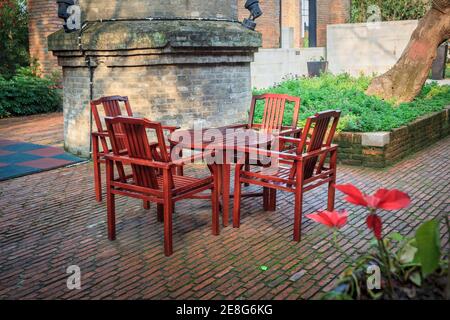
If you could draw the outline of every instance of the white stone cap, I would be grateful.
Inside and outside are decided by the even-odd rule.
[[[362,145],[364,146],[383,147],[388,144],[390,143],[390,132],[372,132],[368,133],[362,133]]]

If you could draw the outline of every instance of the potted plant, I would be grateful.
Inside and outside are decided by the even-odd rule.
[[[307,62],[308,73],[309,77],[313,77],[320,76],[321,74],[326,72],[328,67],[328,63],[323,56],[321,56],[319,61],[311,61]]]
[[[333,232],[333,243],[335,247],[349,265],[342,274],[335,288],[324,295],[323,299],[450,299],[450,243],[446,254],[441,254],[440,226],[442,220],[450,237],[450,229],[449,214],[445,212],[442,216],[428,221],[419,226],[414,237],[405,237],[398,233],[383,235],[383,226],[381,217],[377,214],[378,210],[387,210],[391,211],[406,208],[411,203],[408,195],[398,190],[379,189],[374,195],[365,195],[352,184],[336,185],[336,189],[346,194],[345,200],[352,204],[366,207],[368,211],[366,218],[366,225],[373,232],[374,238],[367,252],[353,261],[340,247],[337,239],[340,234],[340,229],[347,223],[348,211],[323,211],[308,215],[307,217],[330,228]]]

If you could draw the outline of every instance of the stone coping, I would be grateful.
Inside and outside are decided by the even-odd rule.
[[[392,130],[388,132],[371,132],[367,133],[349,132],[341,132],[336,135],[335,142],[340,146],[338,156],[340,163],[351,165],[355,165],[380,168],[388,166],[402,159],[413,152],[418,151],[427,147],[432,143],[450,134],[450,105],[440,111],[420,117],[408,124]]]
[[[52,51],[107,50],[111,51],[118,50],[131,50],[165,48],[169,46],[175,48],[231,48],[249,48],[255,50],[262,45],[261,34],[247,29],[238,23],[225,21],[195,21],[191,20],[157,21],[119,21],[97,22],[90,23],[82,32],[66,33],[61,29],[48,37],[48,48]]]

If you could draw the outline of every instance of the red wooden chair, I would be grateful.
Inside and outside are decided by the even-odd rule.
[[[340,116],[340,111],[327,111],[308,118],[300,139],[288,137],[279,137],[285,141],[297,145],[294,153],[286,152],[270,151],[254,148],[245,148],[244,152],[253,155],[267,156],[278,159],[278,165],[273,168],[264,168],[260,166],[252,166],[251,170],[243,169],[244,164],[237,164],[235,176],[235,191],[233,221],[233,226],[237,228],[240,226],[241,184],[246,183],[262,186],[264,195],[264,210],[274,210],[269,190],[280,190],[295,193],[294,224],[294,241],[300,241],[300,232],[301,226],[303,193],[328,182],[328,210],[334,210],[335,191],[333,186],[336,180],[337,145],[332,145],[332,141]],[[329,165],[325,167],[325,160],[330,156]]]
[[[109,138],[107,130],[103,127],[102,120],[104,116],[109,117],[113,117],[122,115],[122,109],[128,116],[132,117],[133,115],[128,97],[116,96],[110,96],[108,97],[103,97],[97,100],[91,101],[91,108],[93,117],[98,131],[92,133],[93,152],[94,174],[94,179],[96,199],[98,202],[102,201],[101,176],[101,163],[105,162],[104,157],[105,153],[111,152],[108,142]],[[177,129],[177,127],[169,126],[164,126],[163,129],[167,130],[171,133]],[[120,149],[126,151],[124,147],[124,142],[119,139],[118,142]],[[121,177],[124,177],[123,168],[119,165],[117,168]],[[103,110],[98,110],[100,106]],[[178,174],[183,174],[180,170]],[[102,149],[100,150],[100,144]]]
[[[301,98],[282,94],[262,94],[262,95],[253,95],[249,116],[249,120],[246,128],[263,130],[269,133],[276,134],[280,136],[290,136],[298,139],[303,129],[297,127],[301,101]],[[288,103],[293,105],[292,121],[290,125],[284,125],[283,122]],[[264,101],[264,106],[262,119],[261,123],[255,123],[255,114],[259,101]],[[286,150],[287,146],[283,140],[279,140],[279,143],[276,147],[276,151]],[[274,206],[276,206],[276,190],[270,190],[269,192]],[[249,165],[247,160],[246,166],[246,170],[249,170]]]
[[[116,235],[115,230],[115,195],[120,195],[132,197],[143,200],[146,208],[150,208],[150,202],[157,203],[158,221],[164,221],[164,250],[166,257],[173,253],[172,238],[172,214],[175,202],[185,199],[194,198],[204,198],[200,193],[206,190],[211,189],[212,211],[212,234],[219,235],[219,221],[218,184],[214,177],[216,166],[211,164],[213,175],[201,179],[187,176],[180,176],[173,174],[173,168],[191,162],[202,155],[198,155],[172,162],[164,140],[163,127],[160,123],[142,119],[118,116],[114,118],[105,118],[108,131],[112,146],[112,153],[104,155],[106,162],[108,236],[110,240],[114,240]],[[131,165],[132,174],[124,180],[114,178],[114,165],[120,164]],[[156,141],[148,142],[147,130],[156,136]],[[123,154],[122,146],[127,150],[127,155]]]
[[[253,95],[250,110],[248,124],[241,124],[231,125],[232,128],[241,128],[263,130],[269,133],[276,133],[282,136],[288,136],[299,137],[302,128],[297,128],[301,98],[282,94],[265,94],[261,95]],[[261,123],[255,123],[255,114],[259,101],[264,101],[263,114]],[[288,125],[282,124],[285,117],[285,113],[288,107],[287,104],[293,104],[292,122]]]

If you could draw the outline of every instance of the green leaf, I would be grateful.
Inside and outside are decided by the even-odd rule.
[[[408,243],[402,248],[399,254],[399,261],[403,264],[405,264],[412,263],[416,254],[416,253],[418,250],[417,248],[413,246]]]
[[[435,271],[439,266],[440,258],[441,254],[440,249],[439,224],[438,220],[431,220],[424,223],[420,226],[416,232],[417,251],[417,255],[418,259],[421,264],[422,268],[422,273],[424,278]]]
[[[410,281],[416,285],[416,286],[420,287],[422,284],[422,278],[419,272],[417,271],[415,272],[413,272],[409,277]]]
[[[388,237],[393,240],[396,241],[400,242],[404,240],[404,235],[403,237],[400,233],[396,232],[392,232],[394,233],[391,233]]]

